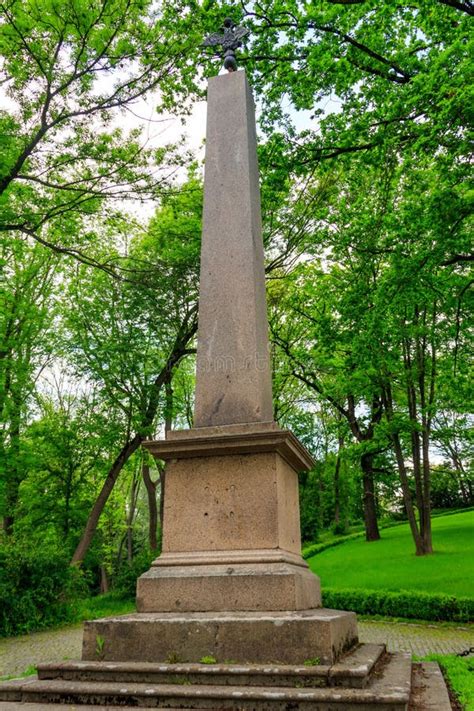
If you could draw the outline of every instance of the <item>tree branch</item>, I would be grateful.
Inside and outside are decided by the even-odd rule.
[[[474,261],[474,254],[455,254],[447,260],[441,262],[441,266],[447,266],[458,263]]]
[[[456,0],[437,0],[442,4],[452,7],[458,10],[466,13],[470,15],[474,15],[474,7],[472,3],[468,1],[464,2],[459,2]]]

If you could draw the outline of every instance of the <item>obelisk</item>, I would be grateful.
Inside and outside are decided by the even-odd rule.
[[[244,71],[234,71],[209,80],[196,388],[194,429],[168,432],[166,439],[144,444],[157,459],[166,460],[166,484],[161,555],[137,582],[137,614],[114,622],[96,621],[85,629],[84,660],[93,658],[97,633],[109,641],[104,646],[104,659],[117,660],[165,661],[171,654],[192,662],[210,654],[220,661],[264,662],[275,660],[295,665],[315,656],[330,664],[357,640],[355,614],[321,609],[319,581],[301,557],[298,491],[298,472],[313,467],[313,459],[290,431],[280,429],[273,419],[271,382],[254,106]],[[234,26],[227,24],[227,68],[235,69],[232,46]]]
[[[273,417],[267,317],[259,184],[253,99],[243,70],[226,75],[213,77],[208,84],[208,115],[206,145],[205,180],[201,261],[195,414],[194,427],[273,421]]]

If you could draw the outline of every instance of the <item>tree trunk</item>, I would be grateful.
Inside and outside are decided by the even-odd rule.
[[[431,477],[429,457],[429,434],[427,430],[427,426],[424,426],[422,437],[423,461],[423,509],[422,513],[423,521],[423,527],[422,532],[424,549],[424,553],[428,554],[433,552],[432,539],[431,516]]]
[[[146,488],[148,501],[149,519],[148,536],[150,549],[156,551],[158,547],[157,540],[157,533],[158,513],[156,497],[156,490],[159,479],[153,482],[150,475],[150,467],[144,460],[142,467],[142,477]]]
[[[412,535],[415,545],[416,555],[424,555],[424,545],[422,537],[418,529],[412,497],[410,490],[408,477],[401,442],[398,433],[394,431],[390,435],[392,442],[398,467],[404,503]],[[384,395],[384,405],[388,422],[392,424],[393,418],[393,407],[391,389],[387,385]]]
[[[416,550],[416,555],[425,555],[424,543],[417,524],[411,493],[410,491],[408,477],[405,465],[401,443],[398,434],[393,433],[392,437],[402,488],[403,497],[406,511]]]
[[[139,489],[139,483],[136,479],[135,472],[134,473],[131,486],[130,495],[129,512],[128,512],[126,525],[127,525],[126,533],[127,543],[127,560],[130,565],[133,560],[133,522],[135,514],[137,500]]]
[[[15,510],[18,503],[19,494],[19,490],[22,478],[22,473],[20,470],[20,437],[21,405],[16,397],[12,397],[13,407],[12,406],[11,425],[9,430],[10,440],[10,444],[7,450],[2,452],[4,454],[6,467],[5,502],[5,508],[6,512],[3,521],[3,528],[5,535],[10,536],[13,534],[13,529],[15,518]]]
[[[105,566],[101,565],[100,568],[100,594],[104,594],[109,592],[109,581],[107,573]]]
[[[106,479],[91,511],[81,539],[75,551],[71,560],[71,564],[79,564],[83,561],[94,535],[97,527],[100,516],[111,493],[119,475],[123,467],[131,456],[139,447],[143,439],[141,435],[137,434],[126,443],[115,460],[107,475]]]
[[[165,498],[166,476],[166,465],[159,469],[160,481],[160,511],[159,509],[160,517],[160,528],[163,532],[164,518],[164,506]]]
[[[419,515],[421,536],[423,536],[424,526],[424,517],[423,512],[424,508],[422,474],[420,439],[418,429],[418,425],[417,400],[412,371],[413,366],[411,356],[409,339],[405,338],[403,341],[403,359],[406,379],[407,379],[406,391],[410,425],[411,453],[412,453],[413,469],[417,507]]]
[[[344,441],[343,437],[339,436],[338,441],[338,449],[335,466],[334,479],[334,523],[337,525],[340,521],[340,476],[341,454],[343,446]]]
[[[369,453],[365,453],[361,458],[361,466],[363,474],[363,497],[364,519],[366,535],[366,541],[372,541],[380,540],[380,536],[377,519],[375,500],[375,491],[373,469],[373,454]]]

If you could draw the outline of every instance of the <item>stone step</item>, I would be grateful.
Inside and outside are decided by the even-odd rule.
[[[114,705],[100,705],[80,704],[46,703],[48,704],[38,703],[6,702],[0,702],[0,711],[132,711],[136,711],[137,706],[122,705],[118,706]],[[166,711],[181,711],[177,708],[167,708]],[[199,711],[196,709],[188,708],[187,711]],[[151,708],[141,706],[142,709]],[[221,708],[215,711],[223,711]]]
[[[152,684],[120,682],[72,681],[58,679],[48,680],[29,679],[18,682],[6,682],[0,686],[0,700],[44,704],[50,703],[105,706],[134,706],[150,708],[227,709],[247,711],[254,709],[260,711],[286,711],[290,708],[305,711],[406,711],[410,693],[411,665],[409,655],[397,653],[387,658],[386,662],[374,671],[373,680],[367,688],[341,688],[327,687],[311,688],[243,686],[215,686],[200,684]]]
[[[125,705],[116,706],[106,705],[92,705],[74,704],[68,705],[52,703],[53,704],[12,702],[0,702],[0,711],[132,711],[136,711],[137,707]],[[181,711],[178,709],[168,708],[167,711]],[[198,711],[195,709],[188,709],[188,711]],[[148,707],[140,707],[143,709]]]
[[[440,668],[437,662],[417,662],[412,665],[412,693],[410,701],[410,711],[451,711],[452,708],[446,684]]]
[[[384,645],[364,644],[349,653],[333,666],[325,665],[303,666],[248,664],[198,664],[194,663],[162,664],[139,662],[88,662],[80,661],[38,665],[38,677],[42,680],[96,681],[155,684],[189,684],[249,686],[305,687],[328,686],[363,687],[367,685],[371,672],[385,650]]]
[[[102,661],[118,662],[139,661],[146,662],[153,661],[165,663],[172,655],[181,662],[198,663],[204,656],[211,655],[221,663],[234,660],[244,663],[255,664],[302,665],[307,659],[318,657],[323,664],[333,664],[343,653],[352,649],[358,641],[355,613],[324,608],[315,608],[306,610],[278,610],[262,612],[250,611],[134,613],[84,622],[82,660],[97,661],[97,640],[102,639],[100,652]]]

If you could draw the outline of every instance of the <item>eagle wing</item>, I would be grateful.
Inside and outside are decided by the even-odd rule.
[[[214,33],[205,38],[203,42],[203,46],[213,46],[221,44],[223,44],[225,38],[223,34],[218,33]]]
[[[243,27],[236,27],[234,31],[234,36],[236,40],[240,40],[244,38],[245,36],[249,34],[249,30],[247,28]]]

